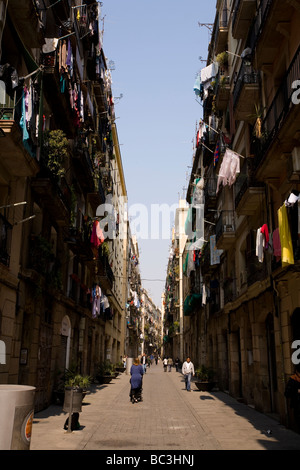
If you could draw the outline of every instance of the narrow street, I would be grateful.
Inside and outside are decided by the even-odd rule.
[[[272,419],[239,402],[222,392],[199,392],[193,383],[191,393],[186,392],[182,374],[173,368],[171,372],[164,372],[161,362],[148,369],[144,379],[143,402],[132,404],[129,399],[129,376],[125,373],[121,374],[108,385],[94,386],[85,398],[79,420],[81,426],[79,430],[69,433],[62,428],[68,415],[62,411],[62,406],[52,405],[47,409],[35,415],[30,450],[111,450],[116,451],[145,450],[150,451],[167,450],[171,451],[200,450],[300,450],[300,435],[289,430]]]

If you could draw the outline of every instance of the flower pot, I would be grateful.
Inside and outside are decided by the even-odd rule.
[[[215,382],[209,381],[195,381],[195,384],[200,391],[211,391],[215,385]]]

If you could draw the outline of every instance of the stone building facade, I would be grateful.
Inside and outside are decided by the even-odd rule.
[[[219,0],[217,4],[207,62],[196,81],[194,91],[204,107],[195,138],[195,149],[187,199],[191,205],[198,189],[204,213],[204,239],[199,250],[194,250],[195,260],[188,274],[184,297],[193,296],[195,302],[190,302],[183,321],[183,356],[190,354],[196,365],[204,364],[213,368],[219,388],[260,411],[272,414],[280,419],[282,423],[293,426],[293,416],[284,395],[285,385],[295,366],[293,342],[300,339],[299,292],[300,281],[299,254],[299,192],[300,188],[299,93],[300,47],[299,36],[300,16],[299,3],[294,1],[267,1]]]
[[[51,401],[53,391],[58,385],[58,378],[66,368],[74,367],[82,374],[94,375],[99,362],[107,360],[117,364],[125,353],[127,283],[129,266],[127,240],[128,224],[123,215],[127,200],[127,195],[114,112],[114,99],[111,86],[111,75],[103,49],[101,10],[100,2],[63,0],[59,2],[27,0],[21,2],[0,0],[0,27],[1,49],[0,74],[0,127],[1,132],[0,167],[0,217],[1,229],[0,254],[0,338],[5,347],[5,360],[0,363],[0,383],[28,384],[36,387],[36,410],[44,409]],[[107,222],[101,210],[106,203],[111,208]]]

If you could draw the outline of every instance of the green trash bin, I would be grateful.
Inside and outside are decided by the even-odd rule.
[[[23,385],[6,385],[0,385],[0,450],[29,450],[31,438],[34,413],[34,407],[35,387]]]

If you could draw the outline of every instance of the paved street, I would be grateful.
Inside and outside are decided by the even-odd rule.
[[[108,385],[94,386],[90,394],[85,397],[80,420],[81,429],[68,434],[63,428],[67,414],[63,412],[61,406],[54,405],[35,415],[31,443],[31,450],[114,450],[118,451],[139,450],[166,450],[173,451],[196,450],[300,450],[300,435],[285,428],[272,419],[235,400],[223,392],[199,392],[193,383],[193,391],[189,393],[185,389],[182,375],[172,368],[172,372],[164,372],[161,363],[150,368],[144,378],[143,403],[132,404],[129,399],[129,376],[125,373],[121,374]]]

